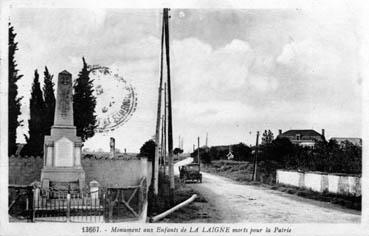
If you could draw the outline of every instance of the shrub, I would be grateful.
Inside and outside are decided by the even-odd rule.
[[[259,165],[263,167],[266,172],[269,172],[278,168],[292,169],[304,171],[317,171],[333,173],[337,172],[344,173],[352,173],[356,174],[361,173],[362,152],[361,147],[355,145],[349,142],[345,142],[343,145],[339,145],[333,140],[328,142],[324,141],[318,141],[314,147],[303,147],[298,145],[294,145],[287,139],[276,139],[270,144],[264,145],[260,148],[261,150],[259,159],[260,161]]]

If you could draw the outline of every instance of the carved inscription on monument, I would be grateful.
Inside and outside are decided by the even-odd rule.
[[[55,142],[55,166],[60,167],[72,167],[74,164],[74,157],[73,152],[74,148],[73,143],[72,141],[64,137]]]
[[[73,126],[73,109],[72,104],[73,100],[72,93],[72,78],[70,73],[66,71],[64,71],[59,74],[58,82],[57,97],[56,111],[55,116],[54,125],[71,126]]]
[[[69,108],[69,99],[70,99],[69,95],[69,91],[67,89],[63,89],[61,94],[63,99],[60,100],[61,104],[61,116],[66,119]],[[66,86],[67,87],[69,83],[68,78],[63,76],[61,79],[61,84]]]
[[[62,92],[62,96],[66,99],[64,100],[59,101],[61,102],[61,115],[63,118],[67,118],[69,107],[69,102],[67,102],[69,98],[69,92],[65,90],[63,91]]]

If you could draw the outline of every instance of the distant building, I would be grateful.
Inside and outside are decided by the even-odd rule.
[[[345,145],[343,144],[347,141],[350,142],[355,145],[358,146],[362,147],[362,139],[360,138],[344,137],[332,137],[331,140],[335,140],[340,146]]]
[[[279,130],[279,134],[276,138],[288,138],[293,144],[297,144],[303,146],[307,146],[311,147],[314,146],[317,141],[321,141],[325,140],[325,133],[324,129],[322,129],[322,133],[320,134],[316,131],[311,129],[307,129],[305,130],[289,130],[285,132],[282,133],[282,130]]]

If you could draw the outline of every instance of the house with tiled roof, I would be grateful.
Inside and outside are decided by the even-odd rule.
[[[303,146],[307,146],[311,147],[314,146],[317,141],[321,141],[325,140],[325,132],[323,128],[321,134],[316,131],[312,129],[302,129],[300,130],[289,130],[285,132],[282,133],[282,130],[279,130],[279,134],[276,138],[288,138],[293,144],[297,144]]]

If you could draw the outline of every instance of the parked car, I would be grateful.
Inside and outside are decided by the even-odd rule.
[[[192,163],[187,165],[181,166],[179,167],[180,179],[185,182],[188,181],[197,181],[201,183],[202,183],[202,175],[200,172],[200,165],[197,163]]]

